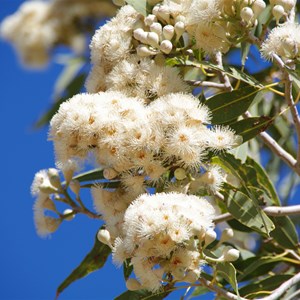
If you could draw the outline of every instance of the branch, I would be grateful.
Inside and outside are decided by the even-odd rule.
[[[269,216],[282,216],[299,215],[300,213],[300,205],[296,205],[292,206],[288,206],[284,207],[280,206],[271,206],[263,208],[263,211]],[[226,213],[216,217],[214,220],[215,224],[227,221],[233,219],[233,217],[230,213]]]
[[[215,291],[218,295],[222,295],[225,298],[231,300],[248,300],[245,298],[239,297],[234,294],[223,289],[209,281],[203,278],[200,278],[199,280],[202,284],[204,286],[210,289],[210,290]]]
[[[296,275],[285,282],[275,290],[273,291],[271,295],[263,298],[260,300],[275,300],[280,298],[278,297],[280,297],[287,292],[287,290],[291,288],[291,287],[299,282],[300,282],[300,273],[296,274]]]
[[[220,81],[224,84],[225,88],[225,90],[230,91],[234,90],[233,89],[230,82],[229,78],[225,73],[221,72],[219,72]],[[215,55],[215,59],[218,66],[222,69],[223,69],[222,55],[221,52],[217,52]]]
[[[195,86],[207,87],[223,89],[227,89],[227,86],[223,83],[219,83],[207,81],[203,81],[189,80],[190,81],[186,81],[186,82]]]
[[[300,168],[297,163],[297,160],[289,153],[282,148],[267,132],[263,132],[259,133],[260,137],[266,146],[275,154],[280,158],[292,169],[300,176]],[[247,111],[244,115],[246,118],[251,117],[251,114]]]

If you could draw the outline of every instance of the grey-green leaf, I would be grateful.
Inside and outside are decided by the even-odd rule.
[[[250,86],[251,87],[242,88],[235,91],[218,94],[208,99],[205,103],[212,112],[212,124],[221,124],[229,122],[237,118],[247,111],[249,107],[253,101],[259,90],[257,88]]]
[[[238,286],[236,276],[236,270],[232,263],[226,262],[222,263],[217,264],[216,269],[217,274],[219,275],[227,281],[232,286],[234,290],[237,294],[239,296]]]
[[[111,251],[110,247],[98,241],[96,236],[95,241],[93,248],[87,255],[83,260],[78,267],[74,269],[70,275],[66,278],[58,288],[56,294],[56,298],[58,298],[59,294],[67,288],[71,284],[75,281],[82,278],[86,276],[90,273],[95,271],[103,267]]]
[[[90,171],[79,174],[73,177],[73,179],[75,179],[79,181],[80,182],[87,181],[91,181],[104,179],[103,174],[103,170],[99,168],[98,168]]]

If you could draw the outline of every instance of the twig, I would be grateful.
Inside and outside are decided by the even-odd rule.
[[[273,291],[271,295],[260,299],[263,300],[274,300],[279,299],[282,295],[286,293],[288,289],[292,288],[291,287],[299,282],[300,282],[300,272],[293,277],[288,280],[281,285],[275,290]]]
[[[275,154],[280,158],[292,169],[300,176],[300,169],[297,163],[297,160],[289,153],[280,146],[267,132],[262,132],[258,134],[262,140],[267,147]],[[251,114],[247,111],[244,115],[244,117],[251,117]]]
[[[221,295],[225,298],[231,300],[248,300],[245,298],[239,297],[236,295],[223,289],[209,281],[203,278],[200,278],[199,280],[202,284],[204,286],[217,293],[219,294],[217,295]]]
[[[208,87],[222,89],[227,89],[227,86],[223,83],[219,83],[207,81],[203,81],[189,80],[190,81],[185,81],[188,83],[194,85],[192,86]]]
[[[232,91],[233,89],[230,82],[229,78],[225,73],[220,71],[219,74],[220,81],[223,83],[225,88],[224,89],[228,91]],[[222,69],[223,69],[222,55],[221,52],[217,52],[215,55],[215,59],[218,66]]]
[[[288,206],[284,207],[280,206],[271,206],[263,208],[263,211],[269,216],[282,216],[299,215],[300,213],[300,205],[296,205],[292,206]],[[226,213],[216,217],[214,220],[215,224],[227,221],[233,219],[233,217],[230,213]]]

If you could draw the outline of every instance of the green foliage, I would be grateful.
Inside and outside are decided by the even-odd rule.
[[[71,284],[75,281],[84,277],[93,272],[98,270],[103,267],[108,257],[112,250],[106,245],[98,241],[97,237],[96,235],[94,245],[92,249],[83,260],[78,267],[74,269],[70,275],[61,283],[57,290],[56,297],[61,293]]]

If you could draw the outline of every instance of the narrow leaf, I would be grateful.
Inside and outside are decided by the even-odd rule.
[[[146,16],[152,12],[152,11],[151,7],[146,0],[126,0],[126,2],[132,6],[138,12],[145,16]]]
[[[140,290],[138,291],[127,291],[122,294],[114,299],[115,300],[161,300],[165,298],[165,297],[169,294],[165,292],[157,293],[154,294],[146,290]]]
[[[78,180],[79,182],[88,181],[92,181],[97,180],[104,179],[103,174],[103,170],[99,168],[93,170],[77,175],[74,177],[72,178]]]
[[[133,266],[130,263],[130,259],[126,259],[123,264],[123,274],[126,282],[127,278],[128,279],[131,274],[133,270]]]
[[[72,272],[63,282],[57,289],[56,298],[58,298],[59,294],[67,288],[71,284],[75,281],[82,278],[95,271],[103,267],[111,251],[110,247],[98,241],[96,236],[93,249],[88,254],[80,264],[77,268],[75,268]]]
[[[256,296],[263,296],[260,292],[267,291],[272,291],[278,287],[284,282],[291,278],[294,275],[288,274],[281,274],[279,275],[271,276],[255,282],[247,285],[241,288],[240,290],[240,294],[247,297],[252,299]],[[255,294],[259,292],[259,295]]]
[[[282,216],[278,217],[271,217],[271,219],[275,225],[275,229],[272,231],[270,235],[277,241],[277,243],[285,248],[290,249],[295,249],[298,247],[299,243],[297,232],[295,226],[289,217],[285,216]]]
[[[268,235],[274,229],[274,225],[270,219],[263,211],[259,206],[254,204],[251,198],[239,191],[233,191],[233,190],[229,192],[225,190],[223,193],[227,202],[228,213],[229,211],[234,218],[244,225],[260,233]]]
[[[242,88],[238,90],[230,92],[218,94],[208,99],[205,104],[208,106],[212,113],[212,124],[221,124],[226,123],[235,119],[247,111],[259,90],[257,88],[251,87]]]
[[[216,269],[217,274],[219,275],[227,281],[231,285],[238,296],[239,296],[238,286],[236,276],[236,270],[232,263],[226,262],[222,263],[217,264]]]
[[[259,117],[254,117],[241,120],[233,123],[229,125],[235,132],[238,135],[242,136],[243,140],[243,143],[253,138],[259,134],[260,133],[264,131],[271,125],[273,121],[272,118],[266,116],[263,116]]]

